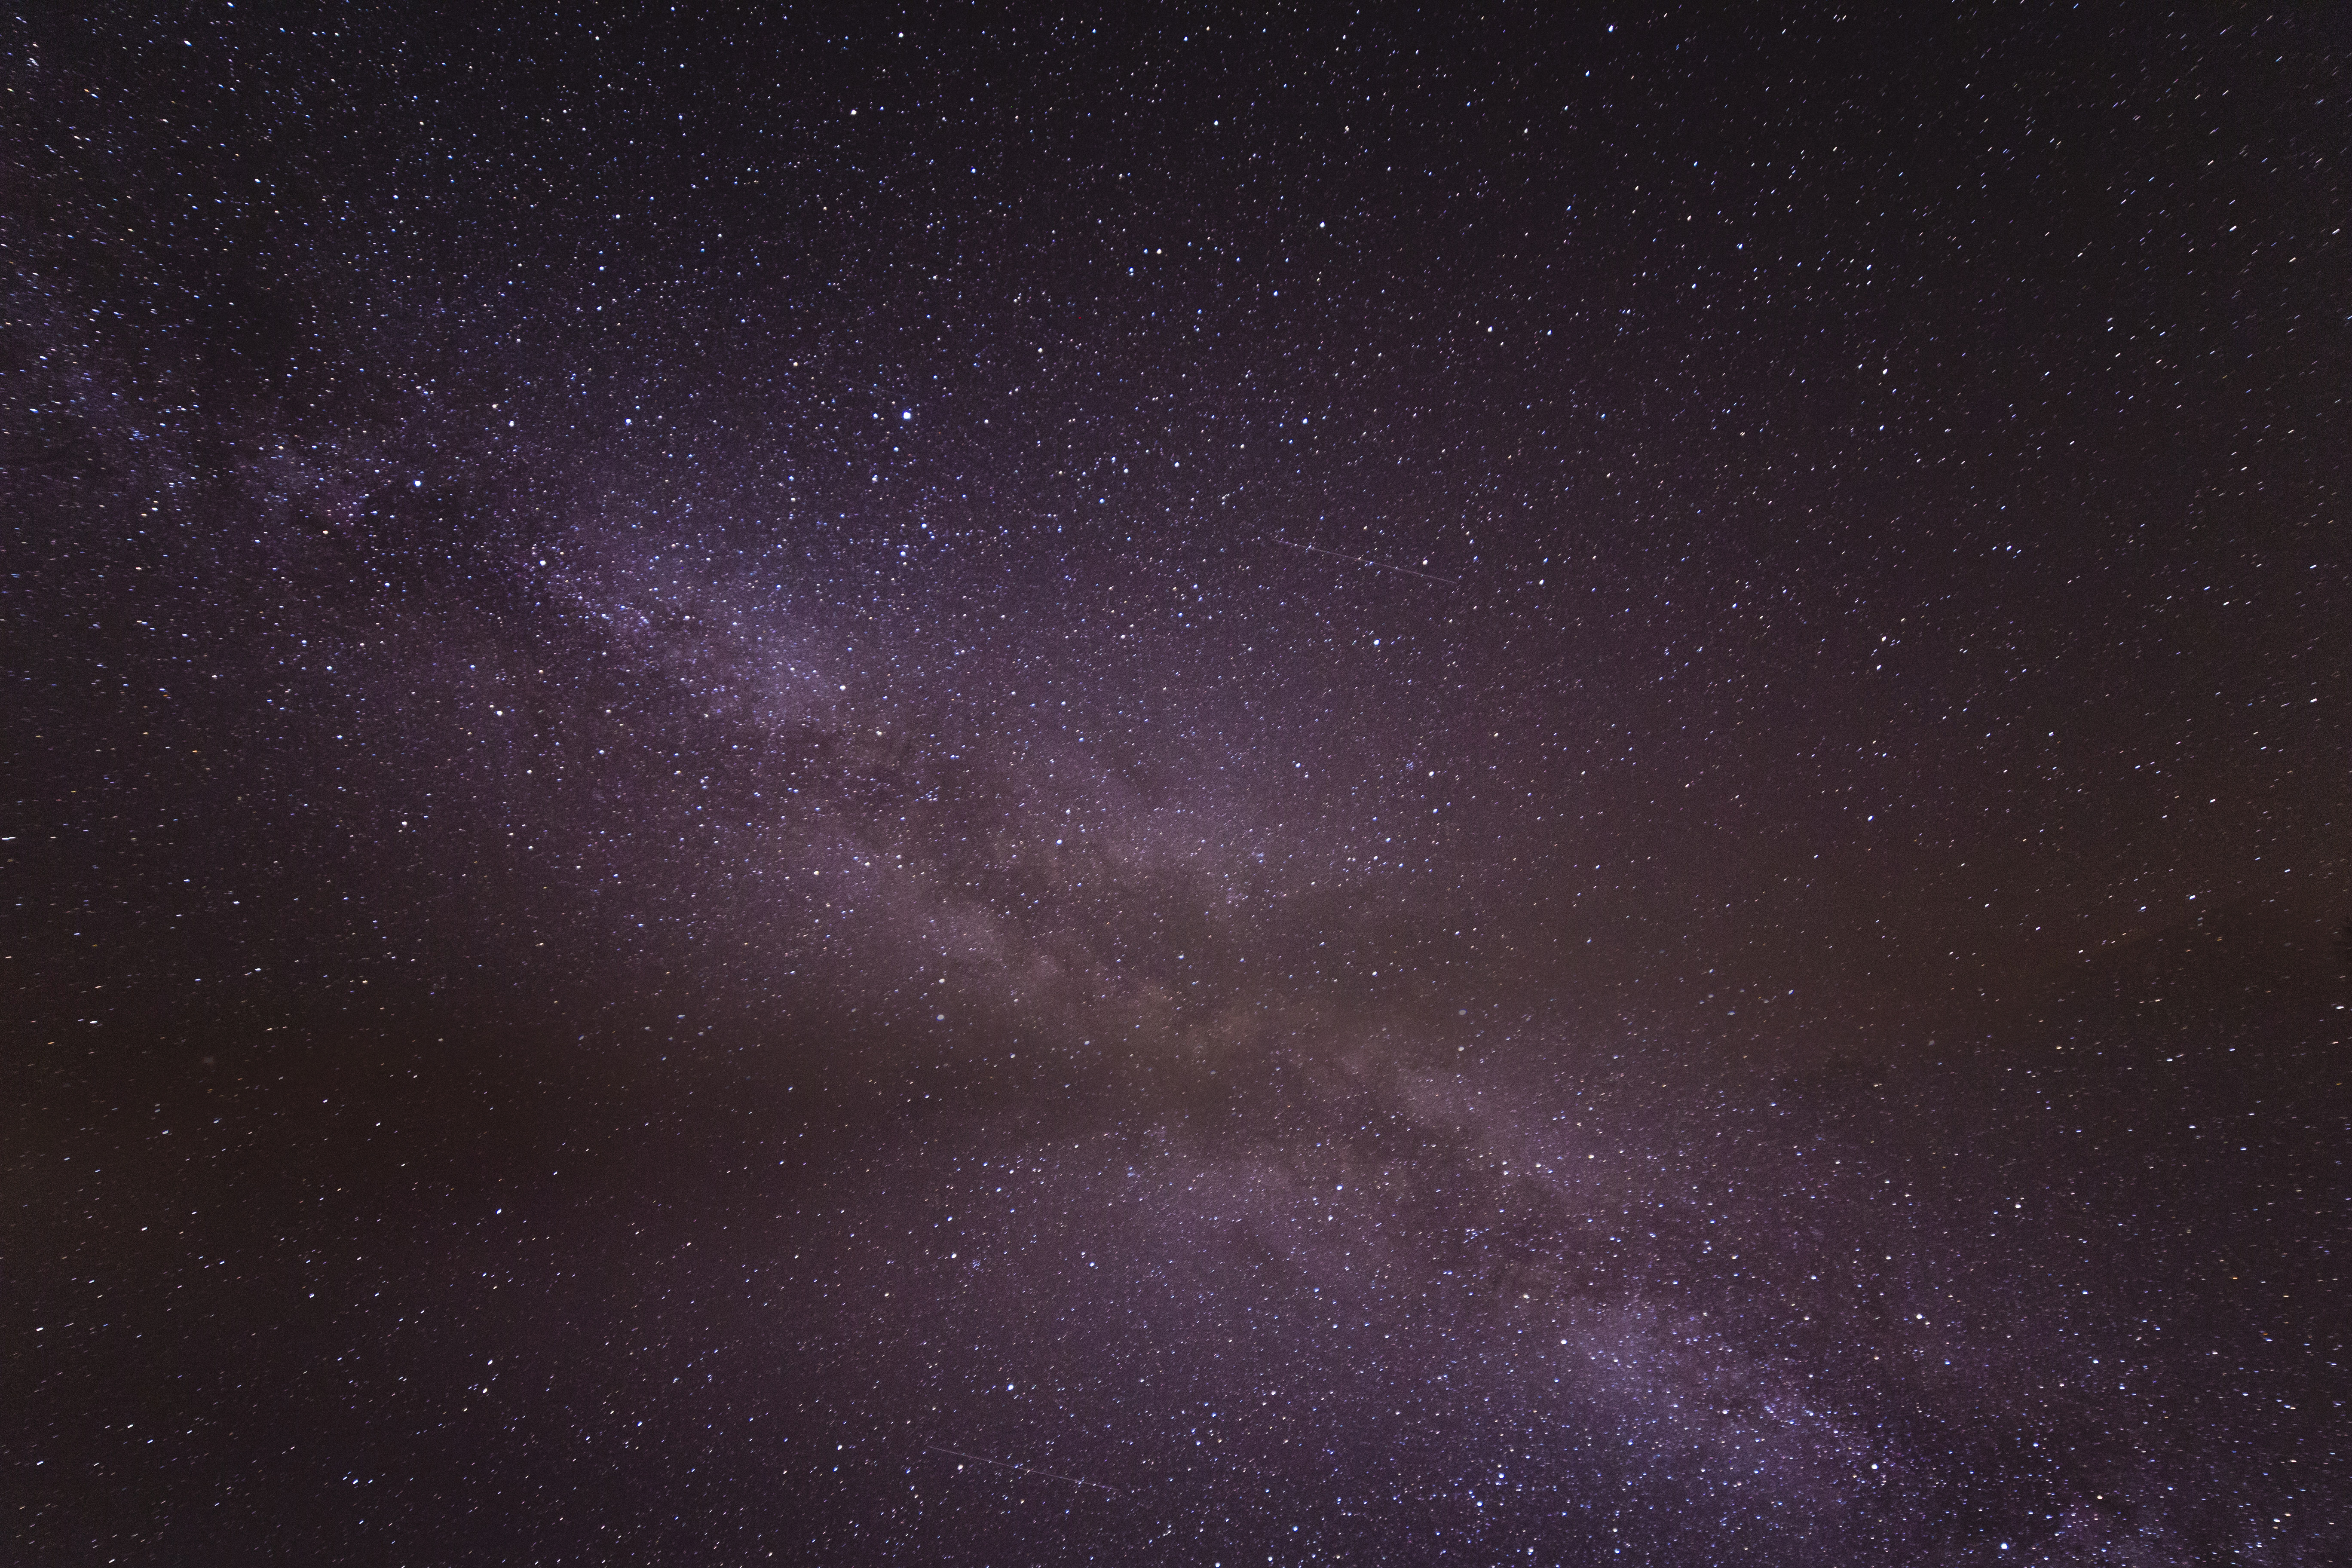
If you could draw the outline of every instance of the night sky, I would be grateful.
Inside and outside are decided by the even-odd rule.
[[[2352,13],[2337,5],[1034,9],[301,5],[39,6],[0,26],[1,799],[0,1558],[76,1563],[2292,1564],[2352,1562],[2351,1182],[2352,750]]]

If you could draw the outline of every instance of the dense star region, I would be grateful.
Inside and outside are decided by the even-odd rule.
[[[2345,1331],[2352,663],[2346,13],[2321,7],[1123,8],[312,7],[38,7],[0,28],[6,773],[0,1469],[9,1562],[713,1564],[2320,1564],[2352,1556]]]

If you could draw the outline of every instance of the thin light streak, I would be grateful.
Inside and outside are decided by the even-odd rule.
[[[1332,551],[1324,548],[1288,540],[1278,535],[1268,535],[1273,542],[1300,551],[1323,555],[1374,569],[1415,576],[1423,579],[1459,586],[1459,579]]]
[[[1118,1489],[1079,1478],[1005,1460],[993,1458],[943,1446],[927,1445],[925,1451],[952,1455],[966,1459],[1101,1490],[1111,1496],[1125,1495]]]

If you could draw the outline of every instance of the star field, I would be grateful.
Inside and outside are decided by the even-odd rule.
[[[13,1561],[56,1563],[2325,1563],[2348,1552],[2344,1293],[2347,871],[2346,27],[2325,12],[2121,8],[1151,11],[270,8],[215,4],[7,24],[0,411],[8,729],[5,1512]]]

